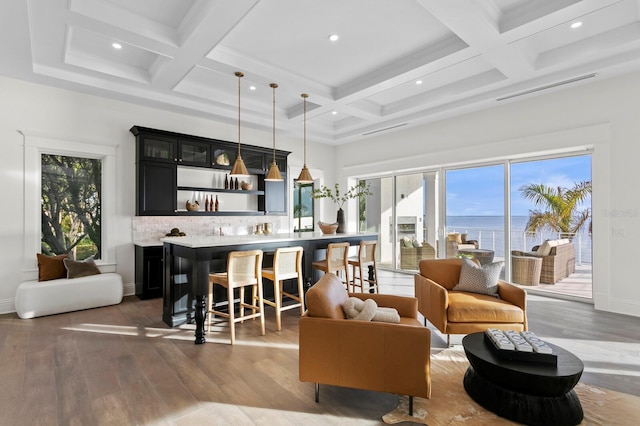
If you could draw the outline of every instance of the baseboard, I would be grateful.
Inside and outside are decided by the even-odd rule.
[[[13,298],[9,299],[0,299],[0,314],[4,314],[11,313],[15,312],[15,300],[16,299]]]
[[[135,295],[135,283],[126,283],[124,284],[123,285],[123,295],[126,296],[130,296]]]
[[[613,298],[609,297],[608,302],[608,311],[620,314],[632,316],[636,317],[640,317],[640,303],[624,299]]]

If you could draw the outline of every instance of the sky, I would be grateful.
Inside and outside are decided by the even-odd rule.
[[[446,202],[447,216],[504,216],[504,168],[502,164],[495,166],[488,166],[446,171]],[[548,186],[570,188],[577,182],[591,180],[591,155],[578,156],[516,163],[511,164],[511,216],[528,216],[530,210],[534,208],[532,203],[524,199],[519,189],[524,185],[532,183],[543,184]]]

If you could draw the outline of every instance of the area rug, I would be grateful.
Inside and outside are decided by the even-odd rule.
[[[463,376],[469,364],[461,346],[456,346],[431,356],[432,399],[414,398],[414,416],[408,416],[408,397],[401,397],[397,408],[381,418],[387,425],[402,422],[412,422],[432,426],[455,425],[511,425],[518,424],[502,418],[486,410],[469,397],[463,387]],[[584,418],[581,425],[603,425],[635,426],[640,425],[640,397],[613,391],[585,384],[581,382],[574,388],[583,406]]]

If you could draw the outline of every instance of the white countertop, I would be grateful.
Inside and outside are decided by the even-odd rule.
[[[133,241],[134,245],[142,247],[162,246],[163,242],[158,239],[154,239],[156,240],[137,240]]]
[[[158,245],[167,242],[174,244],[191,248],[210,247],[245,244],[253,244],[279,242],[292,241],[292,242],[299,241],[329,239],[344,237],[354,237],[377,236],[377,233],[356,233],[330,234],[326,235],[319,232],[304,232],[300,233],[285,233],[265,235],[248,235],[226,236],[194,236],[172,237],[162,237],[159,244],[148,244],[151,245]],[[136,242],[135,245],[141,245]]]

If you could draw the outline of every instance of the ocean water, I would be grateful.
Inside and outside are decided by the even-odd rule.
[[[467,239],[478,240],[481,248],[494,250],[496,258],[505,258],[504,245],[504,216],[447,216],[447,233],[452,232],[468,233]],[[558,233],[545,231],[534,234],[525,233],[525,227],[529,216],[511,216],[511,250],[530,251],[533,246],[538,245],[548,239],[558,239]],[[591,252],[591,236],[588,232],[584,231],[579,233],[574,237],[573,241],[576,246],[576,263],[581,264],[591,264],[592,257]]]

